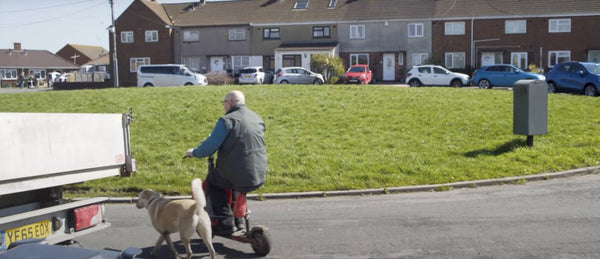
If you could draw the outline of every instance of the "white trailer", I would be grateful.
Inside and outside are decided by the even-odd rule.
[[[129,125],[132,120],[132,110],[124,114],[44,113],[0,113],[0,253],[6,250],[10,244],[20,240],[36,238],[46,239],[48,243],[55,244],[71,240],[76,237],[109,227],[110,223],[104,219],[104,204],[109,197],[97,197],[74,201],[65,200],[62,196],[62,186],[108,177],[126,176],[135,171],[135,160],[131,158],[129,142]]]

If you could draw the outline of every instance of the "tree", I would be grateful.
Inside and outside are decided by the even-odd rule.
[[[332,56],[327,54],[316,54],[311,56],[311,68],[314,72],[322,74],[326,83],[337,83],[345,71],[343,64],[342,58]]]

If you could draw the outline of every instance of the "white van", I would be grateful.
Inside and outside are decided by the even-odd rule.
[[[158,86],[170,86],[193,85],[208,85],[208,80],[204,75],[196,73],[186,66],[181,64],[162,64],[158,65],[142,65],[138,67],[137,74],[137,87]]]

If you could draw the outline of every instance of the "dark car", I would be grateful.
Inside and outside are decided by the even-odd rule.
[[[512,65],[506,64],[498,64],[494,65],[484,66],[473,73],[473,78],[472,83],[480,88],[484,89],[488,89],[494,86],[513,86],[516,81],[523,79],[545,80],[545,76],[540,74],[532,73],[523,71],[516,67]]]
[[[564,62],[558,64],[548,73],[547,82],[549,87],[548,91],[552,93],[561,92],[566,92],[577,93],[591,96],[595,96],[599,95],[600,77],[600,64],[585,62]]]

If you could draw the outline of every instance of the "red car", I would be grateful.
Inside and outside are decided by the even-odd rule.
[[[350,66],[350,67],[346,73],[343,78],[344,83],[351,83],[368,84],[372,79],[372,72],[369,68],[368,65],[362,65],[358,64],[360,65],[354,65]]]

